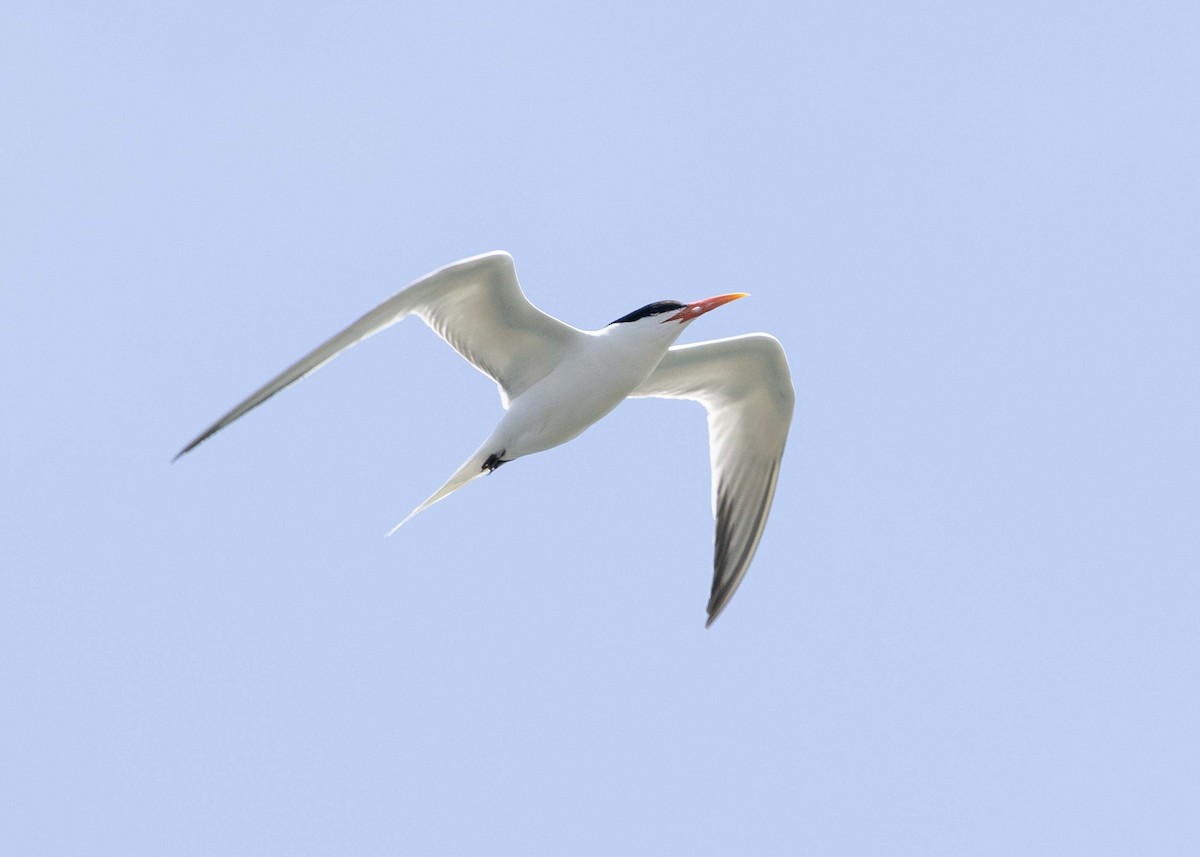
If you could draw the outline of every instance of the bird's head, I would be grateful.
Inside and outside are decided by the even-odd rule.
[[[628,329],[661,330],[664,335],[673,337],[678,335],[683,327],[700,316],[716,308],[739,298],[746,297],[747,293],[729,293],[690,303],[685,303],[673,300],[662,300],[644,306],[610,323],[609,327],[628,325]]]

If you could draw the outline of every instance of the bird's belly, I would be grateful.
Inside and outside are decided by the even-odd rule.
[[[553,373],[515,400],[497,430],[506,451],[505,458],[510,459],[549,449],[573,439],[620,404],[645,377],[653,367],[652,363],[648,368],[623,366],[618,369],[601,364]]]

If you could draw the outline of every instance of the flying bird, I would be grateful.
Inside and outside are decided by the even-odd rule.
[[[504,415],[489,436],[448,481],[391,531],[474,479],[516,459],[571,441],[628,397],[658,397],[696,400],[707,409],[715,525],[714,573],[705,627],[711,626],[740,585],[760,541],[777,484],[778,472],[794,408],[794,393],[784,351],[774,336],[757,333],[685,345],[673,345],[684,329],[701,315],[747,295],[733,292],[689,303],[666,299],[648,304],[595,331],[579,330],[535,308],[521,291],[511,255],[498,251],[461,260],[422,277],[304,356],[208,427],[177,454],[174,460],[351,346],[411,315],[416,315],[468,361],[498,384]]]

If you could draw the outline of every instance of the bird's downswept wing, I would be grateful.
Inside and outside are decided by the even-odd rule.
[[[715,526],[714,576],[706,626],[711,626],[733,595],[745,575],[759,543],[774,496],[780,463],[794,408],[794,392],[784,350],[774,337],[760,333],[671,347],[659,365],[630,396],[691,399],[703,403],[708,415]]]
[[[176,455],[176,459],[288,386],[323,365],[344,350],[410,315],[416,315],[471,363],[499,384],[503,406],[552,370],[574,339],[583,333],[539,310],[529,302],[520,289],[511,255],[497,251],[458,261],[420,278],[294,363],[207,428]]]

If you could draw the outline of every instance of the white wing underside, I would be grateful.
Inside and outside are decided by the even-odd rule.
[[[649,377],[631,395],[635,397],[683,398],[700,402],[708,412],[715,540],[713,585],[708,608],[708,626],[716,619],[743,579],[760,541],[774,495],[781,460],[794,408],[794,393],[783,348],[775,338],[761,333],[672,347]]]
[[[585,334],[535,308],[521,292],[511,255],[499,251],[464,259],[420,278],[294,363],[207,428],[177,455],[176,459],[288,386],[312,372],[348,348],[410,315],[416,315],[472,364],[499,384],[503,407],[554,369],[573,340]]]

